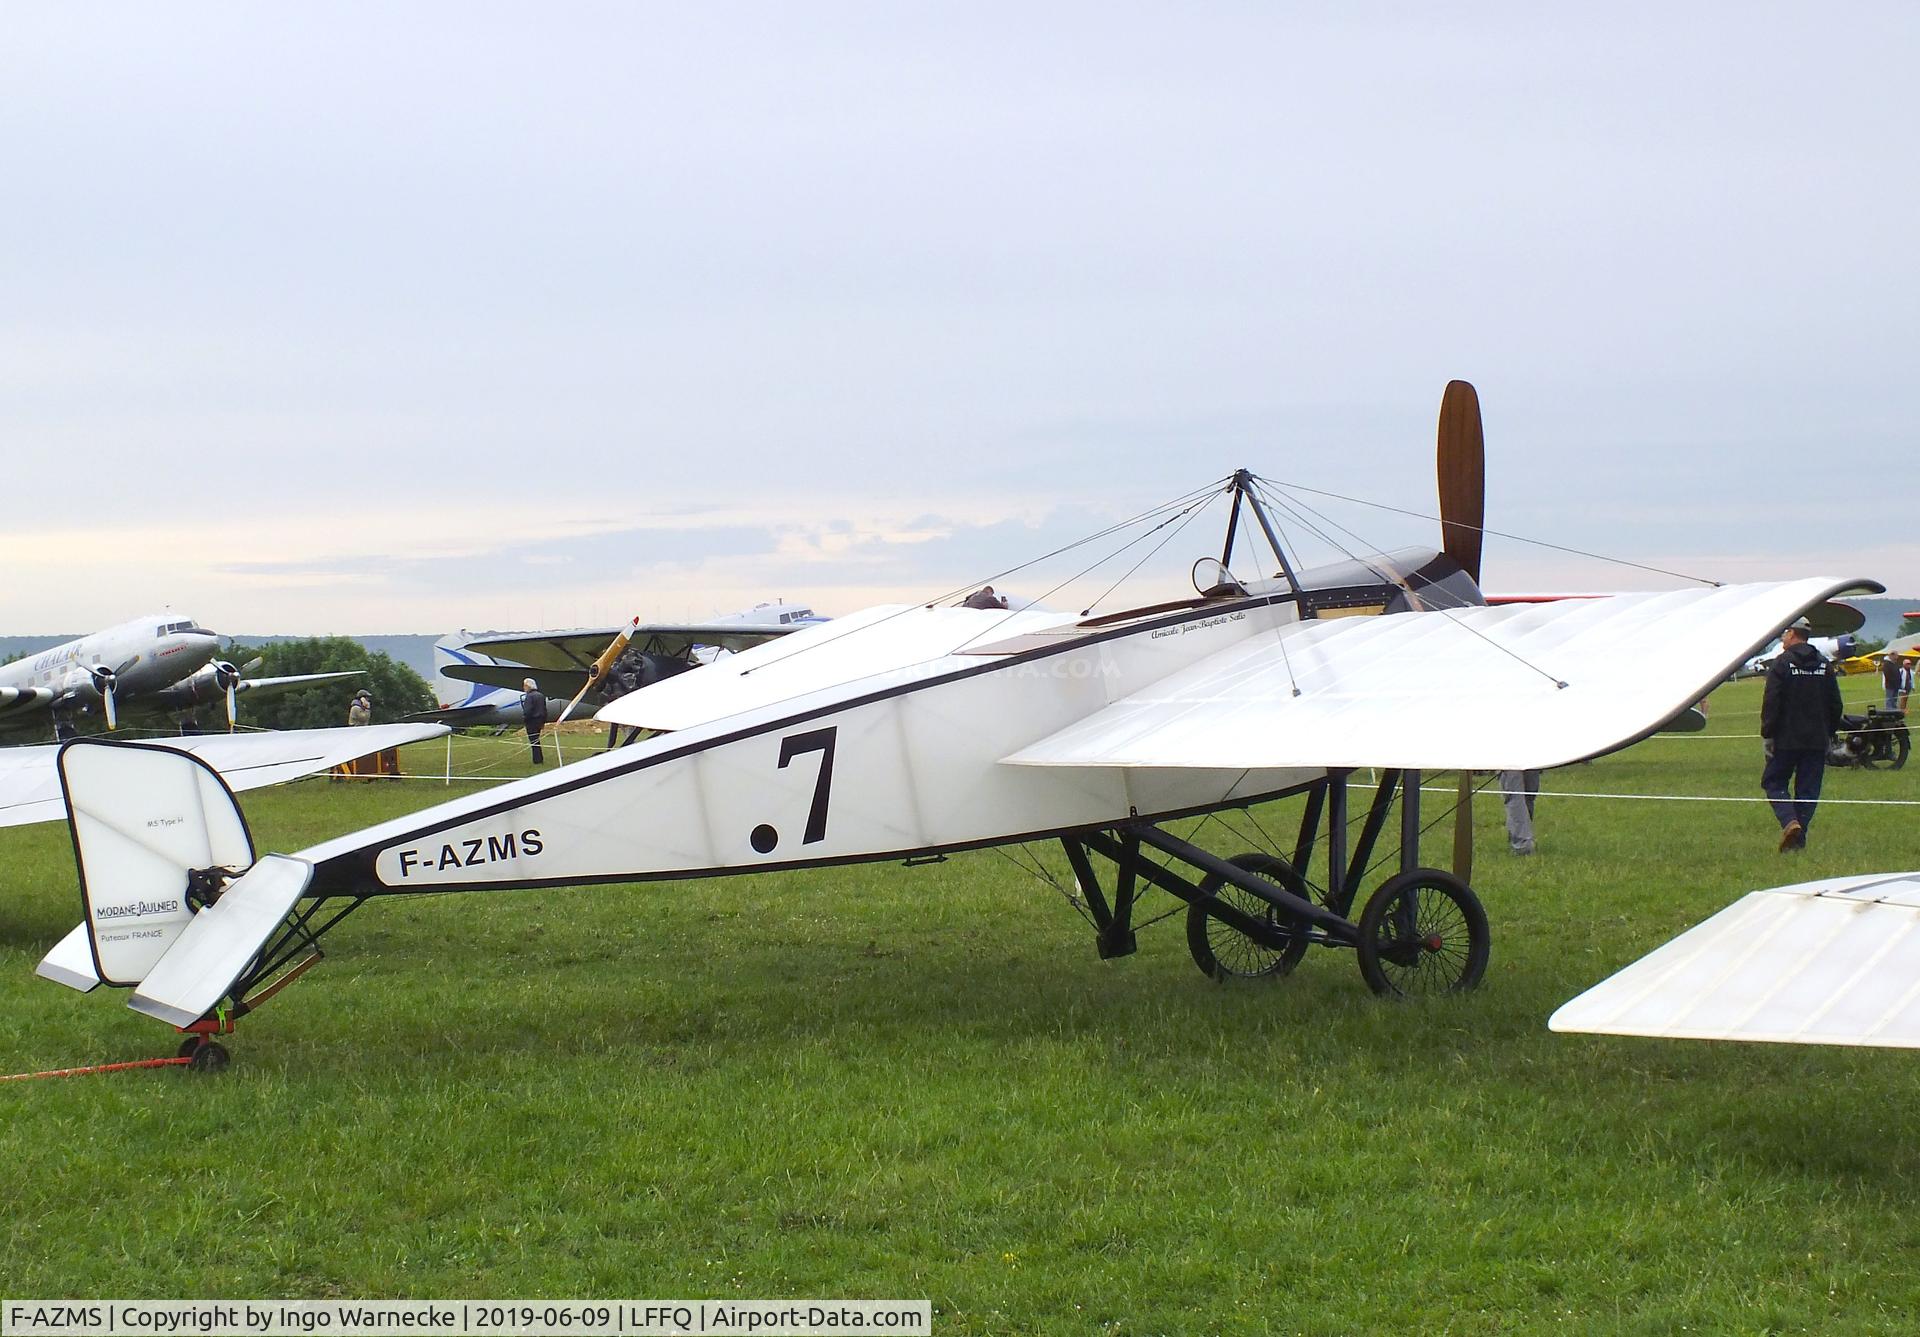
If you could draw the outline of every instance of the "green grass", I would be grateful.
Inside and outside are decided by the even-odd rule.
[[[1191,967],[1178,915],[1143,932],[1138,955],[1104,963],[1060,896],[991,851],[911,870],[888,865],[642,887],[396,900],[372,904],[329,938],[330,959],[241,1027],[230,1072],[205,1080],[174,1069],[0,1086],[0,1276],[11,1296],[932,1297],[938,1332],[1912,1332],[1920,1318],[1920,1141],[1912,1136],[1917,1068],[1911,1054],[1552,1036],[1544,1019],[1562,1001],[1753,886],[1920,865],[1920,809],[1825,806],[1807,855],[1782,859],[1764,806],[1555,799],[1551,791],[1755,795],[1757,684],[1716,693],[1711,737],[1667,738],[1547,777],[1537,858],[1507,856],[1497,801],[1480,800],[1478,886],[1494,922],[1494,960],[1477,995],[1409,1006],[1373,1000],[1347,952],[1315,950],[1287,982],[1222,988]],[[85,998],[31,977],[32,964],[78,917],[65,829],[0,831],[0,1066],[12,1071],[171,1053],[174,1036],[105,989]],[[261,847],[287,850],[447,796],[442,785],[308,782],[242,797]],[[1920,762],[1897,774],[1829,771],[1828,797],[1920,799]],[[456,764],[520,771],[508,744],[466,739]],[[1212,823],[1180,824],[1211,849],[1233,854],[1254,842]],[[1283,803],[1257,815],[1270,831],[1291,830]],[[437,772],[444,752],[426,744],[408,764]]]

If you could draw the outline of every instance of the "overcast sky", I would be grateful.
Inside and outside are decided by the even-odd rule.
[[[4,630],[80,631],[166,604],[219,628],[251,632],[426,631],[707,615],[782,594],[839,614],[883,597],[927,598],[1245,466],[1275,478],[1430,511],[1434,414],[1449,377],[1478,384],[1488,427],[1490,526],[1712,578],[1863,574],[1920,595],[1919,5],[1253,4],[27,4],[0,6],[0,433],[5,433]],[[1485,579],[1493,589],[1642,587],[1645,574],[1494,542]],[[1351,508],[1341,521],[1379,545],[1436,541],[1426,522]],[[1169,582],[1217,543],[1216,518],[1197,520],[1147,573]]]

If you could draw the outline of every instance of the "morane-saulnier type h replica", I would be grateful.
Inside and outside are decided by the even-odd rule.
[[[1492,605],[1479,592],[1483,463],[1479,408],[1471,385],[1454,381],[1441,407],[1439,464],[1443,545],[1299,569],[1280,534],[1284,496],[1245,470],[1140,518],[1157,532],[1216,497],[1231,502],[1222,555],[1196,563],[1196,597],[1102,616],[928,605],[877,608],[809,628],[619,698],[599,718],[659,732],[645,741],[286,855],[256,856],[242,817],[217,777],[188,757],[78,741],[61,754],[86,918],[41,963],[40,974],[76,988],[132,987],[131,1007],[190,1032],[184,1052],[201,1068],[225,1063],[216,1035],[318,960],[321,936],[376,897],[711,877],[881,860],[1059,839],[1103,958],[1133,951],[1136,900],[1151,885],[1185,901],[1194,960],[1211,974],[1285,974],[1311,945],[1354,950],[1366,983],[1384,995],[1473,988],[1488,961],[1488,920],[1464,877],[1421,863],[1421,773],[1555,767],[1620,748],[1681,714],[1788,621],[1870,581],[1824,579]],[[1302,820],[1290,849],[1224,858],[1164,829],[1165,821],[1305,793]],[[1362,886],[1397,806],[1400,853],[1377,886]],[[1350,775],[1367,767],[1379,772],[1364,818],[1350,835]],[[1232,573],[1237,542],[1262,544],[1261,579]],[[1661,643],[1622,673],[1621,645]],[[1317,845],[1328,869],[1316,890],[1305,875]]]

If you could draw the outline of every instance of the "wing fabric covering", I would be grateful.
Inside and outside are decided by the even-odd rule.
[[[1870,581],[1811,580],[1291,623],[1233,645],[1004,758],[1015,765],[1101,767],[1375,767],[1468,770],[1553,767],[1596,755],[1645,735],[1719,683],[1751,650],[1805,608]]]
[[[1548,1022],[1553,1031],[1717,1040],[1920,1048],[1920,871],[1826,880],[1754,892],[1560,1007]]]
[[[188,753],[202,759],[219,772],[231,790],[243,791],[292,780],[367,754],[442,736],[449,731],[441,725],[422,723],[232,734],[191,735],[139,741],[138,747]],[[56,767],[57,745],[0,749],[0,828],[60,819],[67,814]]]
[[[598,711],[598,720],[659,730],[680,730],[854,683],[866,683],[878,688],[977,664],[978,660],[952,660],[960,651],[1029,632],[1057,629],[1074,619],[1042,610],[995,611],[954,608],[880,606],[800,630],[778,642],[749,649],[727,660],[692,670],[618,698]]]

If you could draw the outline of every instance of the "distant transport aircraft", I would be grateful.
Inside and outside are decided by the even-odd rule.
[[[242,693],[268,694],[358,675],[358,671],[247,678],[243,669],[218,658],[219,635],[169,612],[140,617],[0,666],[0,732],[51,731],[58,737],[71,732],[75,717],[100,707],[109,729],[118,728],[122,712],[184,715],[201,706],[224,700],[229,729],[235,723],[236,697]]]
[[[1419,994],[1474,988],[1487,967],[1490,929],[1457,852],[1455,873],[1421,864],[1423,772],[1550,768],[1604,753],[1647,734],[1709,690],[1781,626],[1843,591],[1879,591],[1875,582],[1824,578],[1489,607],[1479,591],[1484,469],[1478,401],[1470,384],[1452,382],[1440,409],[1441,547],[1363,554],[1322,568],[1297,568],[1278,530],[1279,492],[1244,469],[1146,515],[1144,521],[1230,498],[1225,544],[1195,565],[1197,596],[1100,616],[927,604],[879,608],[805,629],[624,696],[600,711],[601,720],[663,731],[644,741],[287,854],[258,855],[218,777],[191,758],[82,739],[60,753],[80,877],[83,921],[45,957],[38,973],[84,991],[102,983],[132,989],[130,1007],[184,1029],[195,1067],[224,1065],[217,1035],[319,959],[317,939],[362,905],[381,896],[711,877],[871,861],[915,861],[965,849],[1059,839],[1102,958],[1134,952],[1136,895],[1151,884],[1186,902],[1189,954],[1208,975],[1285,975],[1311,945],[1354,951],[1366,984],[1381,994]],[[1172,834],[1162,823],[1293,794],[1305,796],[1298,835],[1288,848],[1233,856]],[[1232,568],[1241,523],[1266,541],[1260,573]],[[1378,780],[1363,817],[1351,813],[1349,777],[1372,767]],[[1374,857],[1398,798],[1399,857]],[[1622,672],[1621,645],[1662,644]],[[1327,855],[1323,887],[1307,881],[1316,846]]]
[[[810,608],[777,600],[703,623],[647,623],[636,620],[625,627],[581,628],[559,631],[473,634],[465,631],[442,637],[434,646],[441,706],[410,718],[458,727],[521,725],[522,680],[532,676],[545,697],[570,702],[589,682],[594,664],[616,637],[628,636],[632,661],[646,685],[752,645],[826,621]],[[576,713],[592,713],[608,700],[598,685],[582,698]]]

